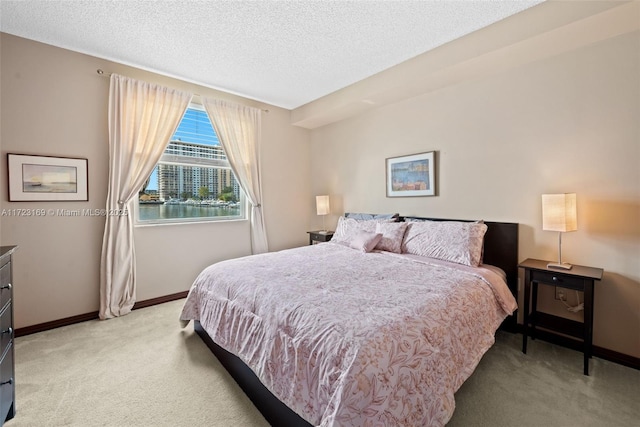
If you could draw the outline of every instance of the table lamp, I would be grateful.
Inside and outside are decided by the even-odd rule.
[[[547,268],[567,269],[568,270],[572,268],[571,264],[562,262],[562,233],[577,230],[576,193],[569,193],[567,194],[542,194],[542,201],[543,230],[559,232],[559,254],[557,263],[548,263]]]
[[[323,228],[322,232],[326,233],[327,231],[325,227],[325,216],[330,213],[330,204],[328,195],[323,195],[319,196],[316,196],[316,200],[317,214],[318,215],[322,216],[323,222]]]

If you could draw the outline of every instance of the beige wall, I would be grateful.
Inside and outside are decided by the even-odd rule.
[[[308,131],[290,125],[290,112],[126,66],[1,33],[1,116],[0,209],[103,209],[106,200],[108,167],[108,145],[107,114],[109,80],[96,74],[97,68],[164,85],[270,109],[263,117],[262,135],[263,147],[262,153],[264,206],[270,249],[276,250],[305,244],[311,216]],[[2,245],[18,244],[19,249],[15,256],[15,325],[19,328],[98,310],[100,257],[104,220],[96,217],[18,217],[5,215],[0,218]],[[248,221],[145,227],[135,228],[138,278],[138,301],[187,290],[200,269],[216,261],[249,254],[250,248]],[[89,202],[8,202],[6,166],[6,153],[18,153],[88,158],[89,167]]]
[[[498,39],[500,28],[533,30],[539,26],[505,21],[453,44],[454,51],[439,50],[432,56],[395,68],[401,75],[418,77],[413,97],[406,87],[398,98],[378,97],[389,105],[377,108],[366,101],[367,108],[344,115],[351,117],[310,131],[291,126],[291,112],[270,106],[263,123],[263,170],[266,222],[271,250],[306,244],[306,231],[323,224],[314,212],[313,195],[331,194],[333,215],[327,222],[332,225],[343,211],[395,212],[412,215],[520,222],[520,260],[530,257],[554,259],[557,253],[557,233],[541,231],[540,194],[556,192],[577,192],[579,231],[564,235],[564,259],[574,263],[605,268],[605,277],[596,287],[594,344],[640,358],[640,86],[640,34],[630,25],[617,24],[617,18],[634,14],[620,8],[596,21],[585,19],[550,32],[550,27],[528,41],[517,37],[493,52],[476,49],[487,44],[478,34]],[[90,202],[45,203],[46,208],[102,208],[106,197],[108,80],[95,75],[95,68],[261,107],[258,103],[111,62],[1,34],[1,146],[3,158],[9,152],[85,157],[89,159]],[[98,218],[32,217],[0,217],[1,243],[21,245],[16,257],[16,327],[22,327],[93,311],[98,309],[99,262],[103,224]],[[209,263],[249,253],[249,228],[246,222],[135,228],[139,279],[138,299],[142,300],[186,290],[197,273]],[[384,158],[432,150],[438,151],[438,196],[422,198],[385,198]],[[369,96],[352,99],[366,82],[293,112],[296,117],[311,110],[317,123],[338,120],[332,105],[350,105],[377,98]],[[562,16],[555,8],[566,8],[574,23],[573,7],[611,7],[587,3],[548,2],[526,13],[538,23],[556,22],[547,18]],[[7,202],[6,160],[0,161],[0,201],[2,209],[35,208],[43,204]],[[571,317],[548,291],[541,294],[541,309]],[[376,91],[395,86],[384,76],[374,76]],[[443,72],[438,66],[443,57],[449,61]],[[424,63],[431,70],[420,79]],[[580,20],[594,11],[576,13]],[[451,57],[465,59],[457,65]]]
[[[519,260],[531,257],[553,260],[557,255],[558,234],[541,230],[541,193],[576,192],[578,199],[578,232],[564,234],[563,251],[565,261],[604,268],[605,278],[596,285],[594,344],[640,358],[640,121],[640,33],[634,32],[507,70],[459,83],[313,130],[311,135],[313,192],[330,194],[337,211],[396,212],[409,215],[520,222]],[[437,151],[438,197],[385,198],[385,158],[433,150]],[[570,313],[547,291],[540,296],[540,309],[570,317]]]

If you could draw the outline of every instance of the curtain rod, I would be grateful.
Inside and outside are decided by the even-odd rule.
[[[101,69],[97,69],[97,74],[103,77],[110,77],[112,73],[107,73],[103,70]],[[269,110],[267,109],[262,109],[260,110],[266,113],[269,113]],[[196,93],[192,94],[195,96],[201,97],[201,95]]]

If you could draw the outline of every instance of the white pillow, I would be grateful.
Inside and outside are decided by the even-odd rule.
[[[402,241],[408,224],[403,222],[395,222],[391,223],[378,223],[376,226],[376,233],[381,233],[382,237],[380,241],[375,248],[379,250],[397,253],[401,253]]]
[[[348,218],[359,220],[383,219],[394,219],[396,222],[399,217],[399,213],[389,214],[378,214],[356,213],[345,213],[344,216]]]
[[[483,247],[483,240],[488,226],[483,223],[473,222],[439,221],[409,222],[402,245],[402,252],[439,259],[476,267],[480,264]]]
[[[382,222],[394,222],[396,219],[384,219],[362,220],[347,218],[341,216],[338,221],[335,232],[332,238],[332,241],[343,242],[348,242],[356,232],[360,231],[375,232],[377,223]]]
[[[379,242],[383,235],[379,233],[374,233],[360,230],[352,235],[352,236],[348,243],[349,247],[367,253],[373,250]]]

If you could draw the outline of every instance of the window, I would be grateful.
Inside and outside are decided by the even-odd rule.
[[[138,223],[177,222],[245,218],[245,206],[244,197],[205,110],[198,106],[191,104],[185,113],[176,131],[145,185],[140,191],[138,201]]]

